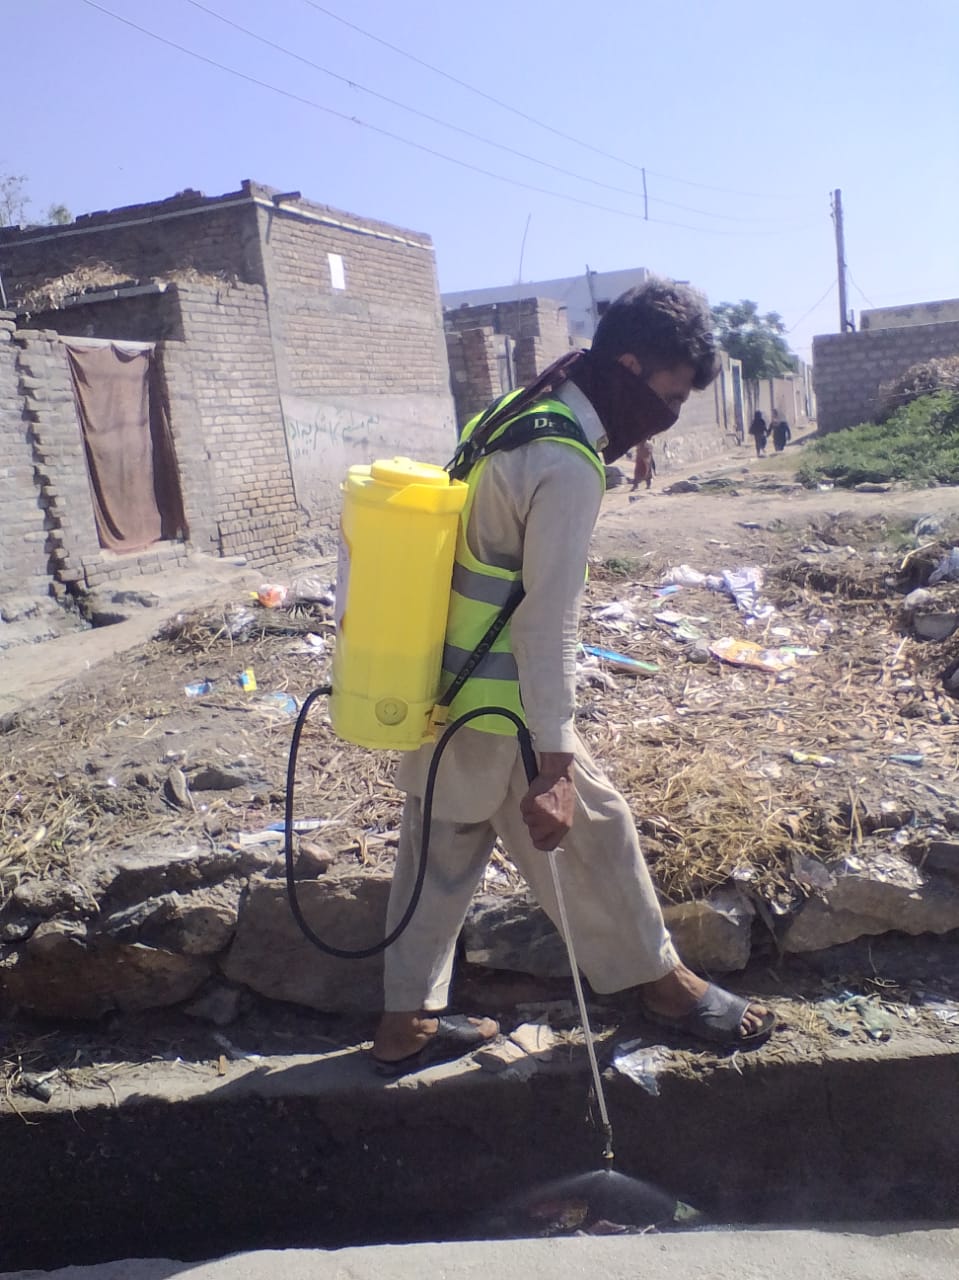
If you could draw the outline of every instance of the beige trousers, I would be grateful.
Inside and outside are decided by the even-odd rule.
[[[580,743],[574,762],[576,805],[573,825],[556,860],[579,966],[597,993],[613,992],[661,978],[678,964],[627,804]],[[489,820],[477,823],[432,820],[427,876],[420,901],[407,929],[385,953],[385,1010],[390,1011],[440,1010],[447,1007],[455,944],[473,894],[481,880],[497,835],[502,841],[544,910],[558,927],[558,911],[546,854],[534,848],[520,813],[520,802],[529,787],[518,751],[505,800]],[[418,864],[422,826],[422,799],[408,794],[388,910],[388,928],[392,930],[408,904]],[[449,810],[450,798],[444,796],[444,807]]]

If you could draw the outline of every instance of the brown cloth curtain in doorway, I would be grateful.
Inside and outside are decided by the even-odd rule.
[[[66,344],[85,449],[98,535],[102,547],[119,552],[133,552],[186,532],[171,435],[157,382],[153,350],[128,348],[120,344],[91,346]]]

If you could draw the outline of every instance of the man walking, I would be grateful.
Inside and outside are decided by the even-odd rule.
[[[497,1035],[498,1026],[488,1018],[445,1017],[456,939],[497,837],[501,838],[540,903],[555,921],[558,909],[543,851],[564,846],[558,861],[578,958],[594,990],[605,994],[638,986],[647,1018],[679,1031],[734,1047],[766,1038],[775,1020],[768,1011],[704,982],[682,964],[669,937],[628,806],[589,755],[574,728],[577,627],[589,543],[605,487],[605,466],[674,424],[690,391],[707,387],[720,370],[709,309],[699,294],[673,282],[653,280],[619,297],[600,319],[592,348],[564,356],[527,388],[467,425],[457,456],[475,461],[466,474],[470,491],[460,528],[444,666],[447,685],[457,672],[457,654],[470,653],[506,601],[523,592],[506,630],[450,704],[450,718],[489,704],[512,707],[524,716],[533,737],[539,773],[529,786],[511,724],[491,716],[473,721],[454,734],[438,769],[428,867],[418,907],[408,927],[385,955],[385,1009],[374,1039],[373,1060],[381,1074],[394,1076],[464,1053]],[[407,794],[386,927],[393,928],[408,903],[420,851],[425,779],[434,747],[429,746],[403,757],[396,781]],[[470,447],[473,433],[484,436],[481,450]]]

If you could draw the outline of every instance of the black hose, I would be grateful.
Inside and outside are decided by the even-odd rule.
[[[417,872],[409,902],[400,920],[384,939],[368,947],[353,950],[336,947],[322,940],[312,929],[304,917],[298,901],[294,871],[293,820],[295,777],[300,738],[310,709],[317,698],[331,693],[331,686],[322,686],[310,692],[301,707],[292,736],[287,772],[284,821],[286,881],[291,911],[303,934],[324,953],[338,958],[361,960],[380,954],[396,941],[408,926],[419,902],[427,870],[433,798],[438,767],[444,751],[455,732],[479,716],[494,715],[508,719],[514,724],[528,781],[532,783],[539,772],[529,730],[519,715],[506,708],[493,706],[476,709],[466,713],[449,724],[438,742],[429,766],[423,800],[422,834]]]

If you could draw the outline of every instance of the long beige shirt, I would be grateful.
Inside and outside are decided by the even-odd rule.
[[[605,488],[595,466],[577,450],[555,441],[540,441],[517,450],[493,454],[486,464],[473,504],[467,534],[471,551],[482,562],[522,573],[525,596],[510,622],[512,647],[516,659],[525,714],[538,752],[574,752],[575,672],[579,615],[588,549]],[[466,823],[484,822],[500,808],[507,794],[518,749],[515,737],[481,732],[467,726],[456,733],[442,757],[434,799],[435,817]],[[599,450],[607,443],[602,424],[586,396],[569,382],[556,395],[571,410],[588,439]],[[403,755],[397,773],[397,786],[410,793],[422,797],[433,744]]]

